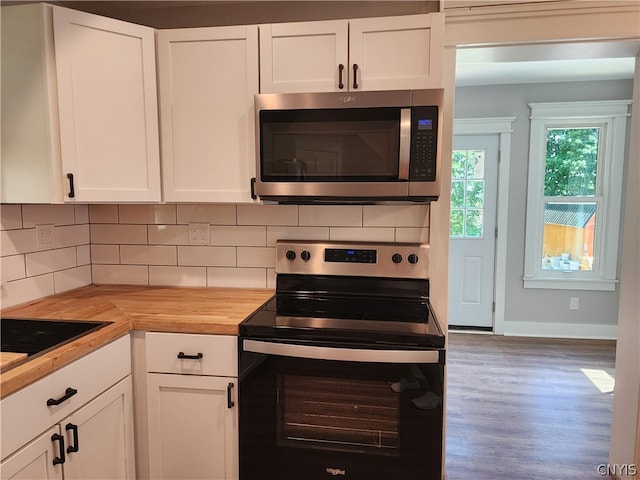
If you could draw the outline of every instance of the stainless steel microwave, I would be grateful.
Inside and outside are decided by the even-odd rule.
[[[443,89],[423,90],[273,94],[257,94],[255,98],[257,175],[253,184],[253,193],[264,200],[286,203],[369,203],[410,202],[423,203],[438,199],[440,190],[441,168]]]

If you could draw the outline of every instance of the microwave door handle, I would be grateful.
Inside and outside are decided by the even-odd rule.
[[[411,147],[411,109],[407,108],[400,109],[400,134],[399,157],[399,163],[398,180],[409,180],[410,153]]]

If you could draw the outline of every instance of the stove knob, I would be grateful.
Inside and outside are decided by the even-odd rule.
[[[302,260],[306,262],[307,261],[310,259],[311,255],[309,251],[304,250],[301,252],[301,256]]]
[[[292,261],[296,258],[296,254],[294,251],[290,250],[288,250],[285,255],[288,260]]]
[[[408,257],[408,260],[410,264],[417,264],[419,260],[419,259],[418,255],[414,254],[410,254]]]
[[[396,253],[392,255],[392,261],[394,264],[398,264],[402,262],[402,255],[397,253]]]

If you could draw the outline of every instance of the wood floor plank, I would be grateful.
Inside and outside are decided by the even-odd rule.
[[[613,393],[600,391],[581,369],[602,370],[613,377],[615,366],[615,341],[541,339],[455,333],[450,333],[447,357],[447,480],[602,480],[596,466],[608,462]]]

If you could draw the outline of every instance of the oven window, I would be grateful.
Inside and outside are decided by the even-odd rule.
[[[370,109],[301,110],[262,111],[260,115],[261,149],[261,181],[320,181],[327,182],[348,180],[353,181],[385,181],[397,179],[399,166],[400,108],[374,108]]]
[[[386,382],[369,380],[340,379],[291,375],[278,375],[278,445],[395,456],[399,455],[398,412],[398,396]]]

